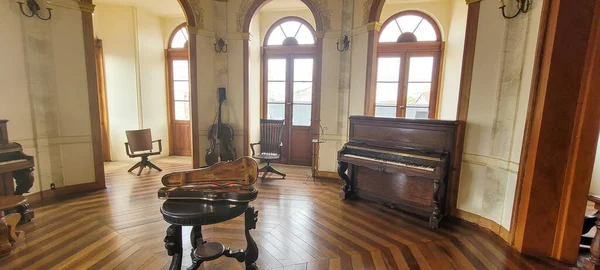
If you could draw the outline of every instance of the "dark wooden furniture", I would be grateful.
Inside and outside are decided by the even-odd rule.
[[[16,227],[22,216],[18,213],[12,213],[5,216],[5,211],[13,209],[21,205],[25,204],[27,199],[21,195],[13,195],[9,196],[0,196],[0,258],[10,254],[13,245],[24,238],[25,234],[21,231],[16,231]]]
[[[261,140],[257,143],[251,143],[252,157],[255,158],[266,161],[267,165],[260,169],[259,172],[264,172],[261,178],[263,181],[268,173],[274,173],[285,178],[286,174],[278,171],[271,166],[269,162],[280,160],[281,156],[281,150],[283,145],[282,141],[282,137],[284,126],[284,120],[274,120],[260,119],[260,134]],[[260,145],[260,153],[256,155],[255,146]]]
[[[583,260],[582,268],[588,270],[592,269],[596,270],[600,269],[600,220],[596,220],[595,224],[596,228],[596,232],[594,237],[590,246],[590,250],[591,256]],[[600,196],[596,195],[589,195],[587,199],[595,203],[594,208],[600,212]]]
[[[17,143],[13,143],[9,142],[8,137],[7,124],[8,120],[0,120],[0,196],[15,195],[20,195],[28,193],[34,182],[33,167],[34,169],[34,158],[23,153],[23,149],[21,145]],[[26,202],[17,206],[15,210],[21,214],[21,222],[25,223],[30,221],[34,217],[34,213]],[[15,182],[13,184],[13,178]]]
[[[165,187],[158,191],[159,198],[169,198],[162,204],[161,211],[164,219],[172,225],[168,228],[164,242],[169,255],[173,257],[171,262],[170,269],[180,269],[182,258],[182,226],[193,226],[190,237],[193,250],[191,254],[192,264],[187,270],[198,269],[203,262],[214,260],[222,256],[235,258],[240,262],[245,262],[246,269],[257,269],[255,262],[258,257],[258,248],[249,231],[256,228],[258,212],[248,203],[256,198],[258,191],[253,187],[258,177],[258,165],[255,160],[250,157],[243,157],[233,162],[221,162],[212,166],[188,171],[170,173],[162,177],[162,183]],[[202,232],[202,226],[223,222],[239,216],[245,213],[245,235],[247,244],[246,249],[232,250],[220,243],[203,241]],[[176,195],[179,191],[182,196],[165,196],[166,192],[174,192],[169,195]]]
[[[258,258],[258,248],[249,231],[256,228],[256,224],[258,219],[258,212],[254,210],[254,207],[245,202],[241,203],[227,202],[223,201],[219,202],[215,202],[198,200],[166,200],[161,207],[161,212],[165,220],[172,225],[167,228],[166,236],[164,240],[169,256],[172,256],[172,261],[169,269],[173,270],[181,269],[182,258],[183,254],[182,241],[182,226],[193,226],[190,237],[193,250],[191,254],[191,258],[193,263],[187,270],[198,269],[203,262],[214,260],[222,256],[231,257],[236,259],[240,262],[245,262],[246,269],[257,269],[255,262]],[[216,242],[205,242],[202,236],[202,226],[223,222],[234,218],[245,213],[245,235],[247,244],[246,249],[232,250],[220,243]]]
[[[391,207],[430,217],[429,226],[433,228],[439,227],[439,223],[447,211],[446,194],[453,157],[457,121],[446,121],[425,119],[421,120],[400,118],[380,118],[364,116],[350,116],[349,141],[338,153],[338,173],[345,182],[340,195],[344,200],[358,197],[382,203]]]
[[[125,144],[126,151],[127,155],[131,158],[135,158],[140,157],[141,161],[137,163],[128,170],[128,173],[139,167],[138,176],[140,175],[142,171],[145,167],[153,168],[159,171],[163,171],[161,169],[150,161],[149,161],[148,157],[154,155],[159,155],[162,151],[162,145],[161,140],[152,140],[151,133],[151,129],[143,129],[141,130],[130,130],[126,131],[126,135],[128,140]],[[158,151],[154,151],[153,146],[154,143],[158,143]]]

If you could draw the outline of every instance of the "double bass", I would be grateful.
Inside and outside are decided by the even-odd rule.
[[[218,123],[210,125],[208,132],[208,138],[210,142],[210,147],[206,153],[205,160],[208,166],[213,165],[221,161],[232,161],[236,159],[236,153],[233,147],[234,129],[230,125],[222,123],[222,105],[226,98],[225,88],[219,88],[219,98],[218,119]]]

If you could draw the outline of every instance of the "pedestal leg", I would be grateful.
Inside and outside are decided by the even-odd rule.
[[[596,228],[596,233],[593,239],[592,243],[590,247],[591,257],[585,260],[583,264],[583,268],[587,270],[596,269],[600,269],[600,220],[597,220],[595,224]]]
[[[172,225],[167,228],[166,235],[164,239],[165,244],[165,248],[167,249],[169,256],[172,256],[172,260],[171,264],[169,268],[171,270],[180,270],[182,263],[182,254],[183,250],[182,245],[182,230],[181,226],[176,225]]]
[[[255,262],[258,258],[258,248],[256,243],[253,239],[249,231],[256,228],[256,224],[258,220],[258,211],[254,211],[254,207],[249,205],[245,213],[245,233],[247,244],[245,261],[246,269],[258,269]]]
[[[186,269],[189,270],[195,270],[199,268],[203,261],[199,259],[194,256],[196,248],[204,243],[203,237],[202,234],[202,227],[200,226],[193,226],[193,227],[190,234],[190,242],[192,246],[192,249],[190,254],[192,262],[191,266]]]
[[[12,245],[10,243],[9,238],[10,230],[6,223],[5,222],[4,218],[4,214],[1,210],[0,213],[0,257],[2,257],[6,256],[10,254]]]

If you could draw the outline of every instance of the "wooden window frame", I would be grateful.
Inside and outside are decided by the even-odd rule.
[[[317,59],[316,32],[310,24],[304,19],[294,16],[289,16],[278,20],[271,25],[265,36],[263,43],[262,57],[261,58],[263,71],[262,76],[261,103],[261,118],[265,118],[267,114],[268,100],[266,97],[268,96],[268,59],[286,59],[287,63],[286,72],[288,74],[293,74],[293,65],[292,60],[296,58],[312,58],[314,62],[313,67],[313,87],[312,100],[311,105],[314,107],[310,110],[315,110],[314,106],[315,102],[315,89],[320,86],[316,84],[316,80],[317,76],[315,67]],[[267,45],[269,36],[275,28],[288,21],[295,21],[299,22],[307,27],[315,39],[315,44],[307,45]],[[293,76],[287,75],[286,80],[287,84],[293,83]],[[311,116],[311,123],[314,116],[314,112]],[[292,69],[289,69],[291,65]]]
[[[387,19],[382,26],[382,31],[391,23],[400,17],[408,15],[414,15],[422,18],[431,24],[434,29],[438,40],[434,41],[409,42],[403,43],[381,42],[377,39],[376,54],[376,60],[372,70],[375,80],[374,87],[368,89],[371,99],[367,101],[365,115],[375,115],[378,63],[379,57],[401,57],[400,72],[398,83],[398,97],[396,105],[396,117],[405,117],[407,108],[406,101],[408,86],[409,58],[415,56],[432,56],[434,60],[432,74],[428,118],[435,119],[437,115],[440,80],[442,72],[442,60],[444,45],[441,36],[440,28],[433,18],[422,12],[410,10],[399,12]]]
[[[314,131],[313,126],[315,122],[319,121],[320,113],[320,77],[321,67],[318,40],[315,30],[309,22],[297,16],[287,16],[276,21],[271,25],[264,38],[261,53],[261,69],[262,76],[260,96],[261,103],[260,115],[263,119],[267,117],[268,103],[268,59],[286,59],[286,91],[293,88],[293,73],[294,59],[313,58],[313,75],[312,86],[311,109],[311,124],[307,127],[312,135]],[[315,44],[283,45],[267,45],[269,37],[275,28],[284,23],[291,21],[295,21],[300,23],[307,27],[315,40]],[[285,118],[290,119],[290,123],[286,123],[287,127],[287,133],[291,134],[294,127],[293,122],[293,99],[286,99],[284,104],[291,103],[291,106],[285,106]],[[287,153],[287,157],[282,157],[282,162],[292,162],[291,149]],[[302,129],[305,126],[295,126]],[[313,156],[312,150],[310,155]],[[310,162],[314,164],[314,160]]]
[[[175,124],[179,122],[182,123],[187,123],[191,124],[192,112],[190,111],[190,120],[175,120],[175,106],[173,106],[175,100],[174,93],[174,80],[172,62],[175,60],[188,60],[190,64],[189,41],[185,43],[184,48],[171,48],[171,45],[176,34],[183,28],[187,27],[187,23],[184,22],[177,26],[172,32],[167,45],[168,49],[165,50],[166,81],[167,97],[167,106],[169,135],[169,155],[174,155],[174,138]],[[190,79],[190,110],[192,108],[191,85],[191,76]]]

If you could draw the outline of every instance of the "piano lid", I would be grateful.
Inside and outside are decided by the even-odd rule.
[[[363,116],[350,116],[349,139],[354,145],[358,144],[401,149],[415,149],[426,152],[440,152],[449,151],[453,148],[458,121],[454,121],[427,119],[389,118]]]

